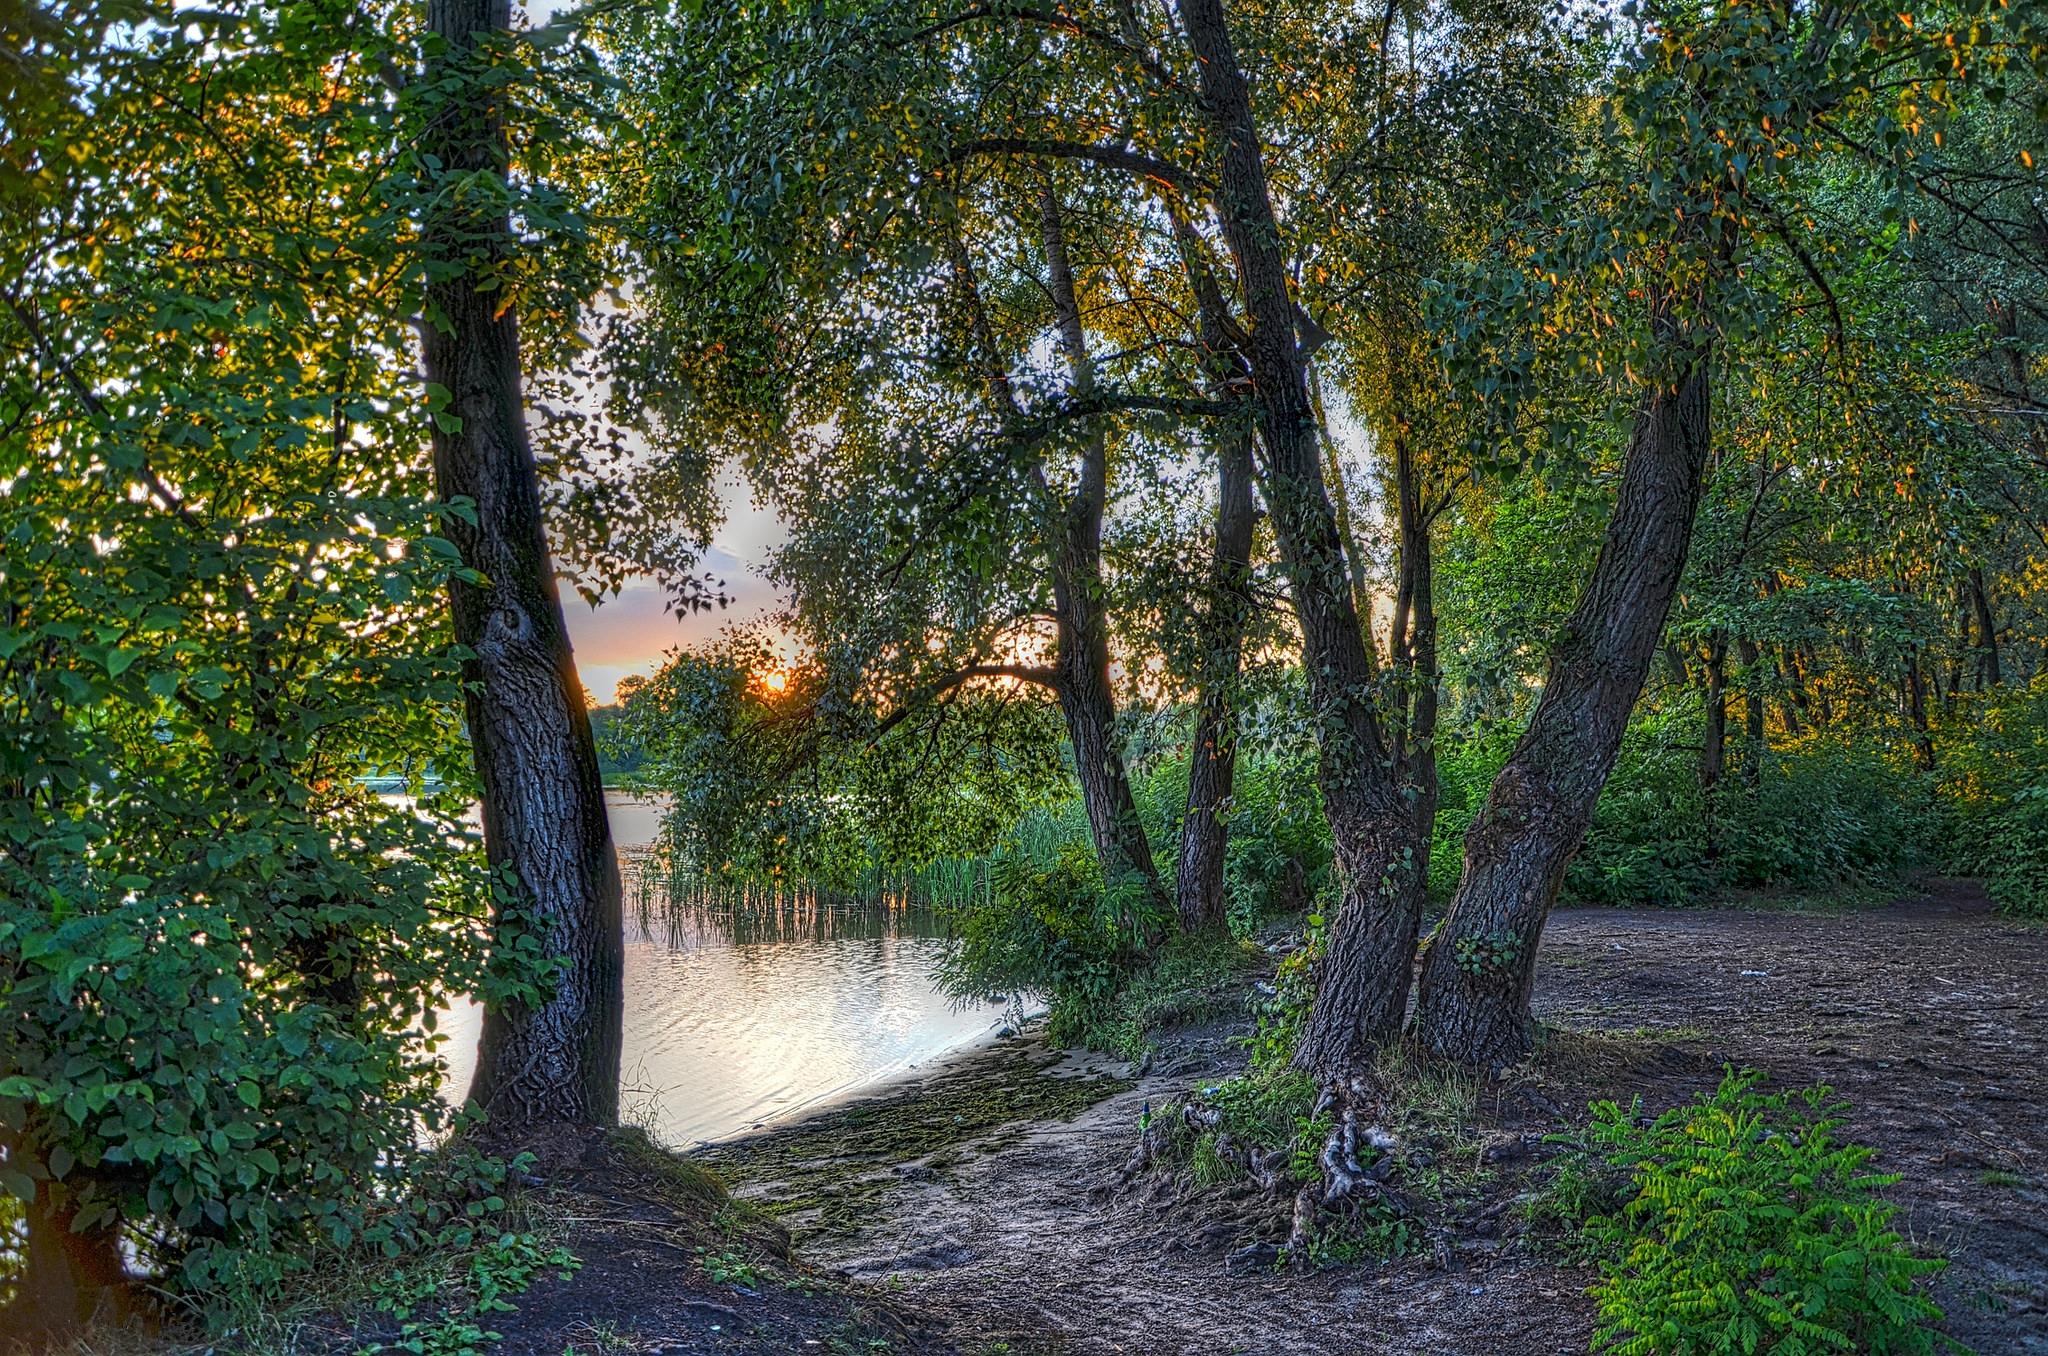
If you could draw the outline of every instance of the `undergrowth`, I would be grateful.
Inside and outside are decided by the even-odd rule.
[[[572,1271],[578,1262],[567,1249],[561,1230],[514,1188],[533,1163],[529,1154],[504,1160],[480,1153],[459,1138],[419,1161],[401,1208],[395,1210],[381,1248],[339,1248],[307,1260],[288,1292],[271,1287],[223,1288],[202,1318],[205,1329],[219,1336],[210,1349],[239,1356],[290,1356],[301,1349],[303,1332],[371,1313],[385,1314],[399,1327],[396,1337],[361,1348],[364,1352],[430,1356],[465,1356],[484,1351],[493,1338],[488,1319],[513,1307],[510,1300],[546,1270]]]
[[[566,1246],[537,1233],[509,1231],[453,1255],[427,1259],[394,1273],[385,1283],[375,1307],[403,1322],[396,1339],[363,1347],[360,1356],[481,1356],[502,1336],[488,1326],[493,1316],[514,1310],[512,1300],[543,1274],[552,1271],[565,1279],[581,1264]]]
[[[1179,935],[1148,948],[1139,939],[1168,927],[1146,892],[1131,882],[1104,883],[1091,852],[1071,843],[1046,859],[1024,852],[998,859],[991,867],[989,898],[950,911],[957,939],[940,973],[943,986],[957,997],[1038,994],[1048,1001],[1047,1038],[1055,1046],[1084,1047],[1136,1058],[1160,1026],[1243,1011],[1243,974],[1261,959],[1257,949],[1228,935]]]
[[[1597,1103],[1586,1135],[1557,1160],[1548,1186],[1526,1210],[1527,1217],[1580,1258],[1597,1260],[1602,1276],[1591,1292],[1600,1306],[1594,1349],[1620,1356],[1678,1356],[1721,1352],[1803,1356],[1832,1352],[1909,1356],[1959,1348],[1928,1326],[1942,1317],[1921,1284],[1946,1263],[1916,1256],[1890,1224],[1896,1210],[1878,1194],[1898,1179],[1866,1170],[1874,1150],[1837,1139],[1842,1107],[1824,1087],[1789,1093],[1765,1093],[1761,1073],[1730,1069],[1715,1093],[1648,1119],[1636,1104]]]
[[[1358,1165],[1381,1184],[1332,1208],[1318,1208],[1305,1230],[1292,1227],[1276,1262],[1321,1266],[1395,1257],[1423,1250],[1431,1220],[1461,1210],[1482,1195],[1492,1176],[1475,1133],[1477,1080],[1469,1071],[1392,1045],[1377,1053],[1365,1080],[1379,1095],[1371,1128],[1357,1146]],[[1199,1187],[1225,1186],[1252,1177],[1280,1203],[1324,1184],[1323,1152],[1336,1125],[1313,1077],[1293,1064],[1325,932],[1323,916],[1310,914],[1304,944],[1283,959],[1246,1044],[1251,1058],[1242,1074],[1192,1092],[1187,1102],[1168,1107],[1166,1156]]]
[[[1093,1007],[1068,1013],[1071,1043],[1133,1059],[1140,1056],[1156,1032],[1168,1027],[1244,1013],[1247,1000],[1246,973],[1264,959],[1257,948],[1225,935],[1178,936],[1161,947],[1148,963],[1134,970],[1108,998]]]

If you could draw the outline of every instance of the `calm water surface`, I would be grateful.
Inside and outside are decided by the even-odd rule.
[[[935,918],[911,907],[832,906],[809,896],[765,895],[675,898],[647,887],[641,873],[661,820],[661,803],[610,792],[606,799],[627,882],[623,1080],[626,1119],[650,1124],[658,1138],[679,1147],[730,1136],[892,1077],[987,1032],[1003,1020],[1001,1003],[958,1007],[936,987],[935,971],[944,947]],[[480,1010],[464,1004],[444,1018],[450,1091],[459,1097],[473,1073]]]

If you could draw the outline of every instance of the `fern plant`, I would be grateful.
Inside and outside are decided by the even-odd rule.
[[[1640,1101],[1627,1111],[1611,1102],[1597,1104],[1588,1140],[1631,1177],[1629,1197],[1617,1213],[1589,1220],[1586,1231],[1604,1252],[1603,1279],[1592,1289],[1601,1313],[1594,1349],[1624,1356],[1719,1356],[1727,1354],[1905,1356],[1961,1348],[1927,1326],[1942,1316],[1920,1284],[1946,1264],[1914,1255],[1891,1225],[1894,1209],[1876,1194],[1898,1178],[1866,1171],[1873,1149],[1837,1140],[1840,1105],[1824,1087],[1786,1095],[1761,1092],[1761,1073],[1729,1069],[1715,1094],[1644,1123]]]

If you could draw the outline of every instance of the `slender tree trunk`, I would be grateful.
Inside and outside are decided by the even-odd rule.
[[[538,1124],[615,1124],[619,1098],[622,945],[620,887],[593,738],[566,630],[543,521],[537,473],[524,417],[517,317],[502,291],[479,286],[515,249],[506,214],[456,187],[466,174],[506,171],[508,151],[496,99],[471,89],[436,112],[421,142],[442,164],[443,189],[425,226],[427,247],[444,260],[469,260],[472,266],[430,283],[421,334],[426,380],[449,394],[432,439],[440,496],[473,503],[476,522],[451,517],[446,531],[481,579],[451,584],[455,636],[473,655],[464,664],[469,734],[482,785],[486,852],[493,865],[510,869],[510,894],[495,919],[499,946],[530,935],[561,966],[557,979],[538,1001],[487,1008],[470,1102],[488,1112],[494,1132],[515,1133]],[[430,0],[428,29],[446,45],[430,62],[429,79],[470,64],[478,46],[510,31],[510,0]]]
[[[1742,776],[1746,789],[1752,793],[1760,789],[1766,745],[1765,722],[1765,699],[1760,649],[1754,641],[1746,637],[1738,637],[1736,643],[1741,664],[1744,693],[1744,743]]]
[[[1981,565],[1972,565],[1969,574],[1971,599],[1976,626],[1976,648],[1978,652],[1977,685],[1982,690],[2000,685],[2003,679],[1997,632],[1989,589]]]
[[[1706,676],[1705,727],[1699,771],[1699,780],[1703,796],[1706,859],[1710,865],[1717,860],[1720,852],[1718,790],[1725,768],[1726,736],[1726,636],[1717,628],[1708,639],[1704,667]]]
[[[1395,664],[1405,710],[1397,762],[1402,771],[1415,822],[1415,871],[1421,886],[1426,887],[1439,787],[1433,742],[1439,719],[1440,691],[1433,590],[1433,562],[1429,513],[1424,504],[1419,472],[1406,434],[1394,438],[1400,547],[1398,592],[1405,598],[1404,620],[1396,633]]]
[[[1709,637],[1705,659],[1706,689],[1705,708],[1706,728],[1699,773],[1702,790],[1711,796],[1722,777],[1725,765],[1726,725],[1726,688],[1725,673],[1726,637],[1717,629]]]
[[[1628,718],[1644,681],[1685,563],[1710,443],[1709,358],[1696,353],[1674,384],[1648,393],[1637,415],[1615,507],[1600,555],[1552,657],[1545,687],[1525,730],[1466,837],[1464,872],[1448,916],[1429,944],[1415,1033],[1431,1050],[1466,1062],[1499,1067],[1532,1049],[1534,1032],[1529,1003],[1541,930],[1618,752]]]
[[[1904,689],[1906,701],[1906,713],[1914,733],[1915,761],[1924,770],[1932,770],[1935,765],[1935,756],[1932,744],[1926,706],[1926,684],[1919,658],[1919,646],[1911,645],[1907,650],[1904,667]]]
[[[1137,879],[1163,914],[1163,891],[1136,809],[1116,735],[1100,567],[1100,534],[1106,487],[1106,440],[1099,424],[1087,429],[1078,489],[1060,510],[1055,527],[1053,578],[1056,643],[1053,684],[1066,723],[1093,842],[1105,880]],[[1023,416],[983,302],[966,242],[955,227],[944,237],[955,290],[965,311],[991,409],[999,420]],[[1057,200],[1049,184],[1042,191],[1040,205],[1056,308],[1076,396],[1085,395],[1093,381]],[[1032,470],[1040,497],[1050,504],[1053,493],[1041,467]]]
[[[1205,619],[1199,711],[1191,755],[1187,807],[1182,826],[1176,892],[1181,929],[1190,932],[1218,930],[1225,924],[1224,879],[1228,837],[1226,814],[1233,788],[1236,751],[1236,683],[1240,668],[1245,627],[1251,610],[1251,555],[1255,515],[1252,491],[1252,437],[1248,429],[1230,433],[1218,449],[1219,493],[1209,597]]]
[[[1106,883],[1137,883],[1149,902],[1144,941],[1156,940],[1156,920],[1164,911],[1164,892],[1136,806],[1116,732],[1101,565],[1101,534],[1107,490],[1107,435],[1102,419],[1091,419],[1084,434],[1077,486],[1065,509],[1053,569],[1060,701],[1073,747],[1079,784]],[[1058,198],[1049,179],[1040,190],[1041,223],[1048,260],[1048,280],[1068,361],[1072,396],[1084,401],[1094,393],[1094,378]]]
[[[1319,727],[1319,781],[1333,838],[1342,897],[1319,978],[1317,999],[1297,1057],[1302,1066],[1330,1082],[1354,1072],[1368,1044],[1398,1034],[1406,1005],[1422,899],[1414,819],[1399,790],[1373,691],[1374,661],[1351,593],[1348,566],[1322,470],[1318,434],[1296,336],[1295,305],[1248,89],[1221,0],[1185,0],[1180,9],[1184,33],[1196,62],[1205,111],[1222,142],[1219,170],[1221,220],[1250,324],[1248,350],[1260,433],[1268,462],[1267,498],[1293,594]]]

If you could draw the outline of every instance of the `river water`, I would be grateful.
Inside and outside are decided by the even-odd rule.
[[[651,887],[647,851],[659,832],[662,806],[656,801],[608,791],[607,804],[627,883],[622,1079],[624,1119],[647,1126],[663,1142],[681,1149],[762,1126],[897,1076],[1002,1024],[1002,1003],[957,1005],[937,988],[936,970],[945,946],[934,915],[901,902],[884,905],[834,904],[809,893],[679,894]],[[442,1018],[450,1094],[461,1096],[473,1072],[481,1012],[463,1003]]]

